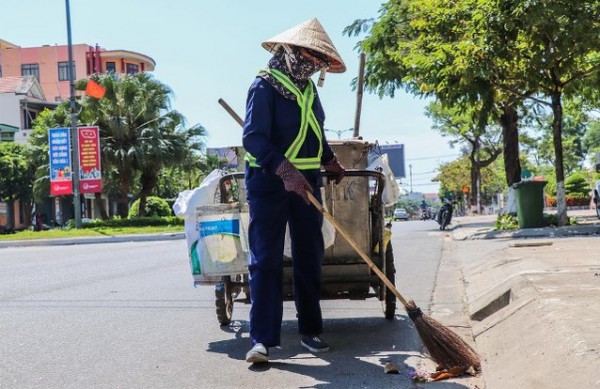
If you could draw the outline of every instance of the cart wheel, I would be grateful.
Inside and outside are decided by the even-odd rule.
[[[396,308],[396,297],[394,293],[386,287],[385,290],[385,299],[384,312],[385,318],[389,320],[393,320],[395,316]],[[395,286],[395,274],[396,272],[392,247],[390,242],[387,247],[385,257],[386,265],[385,270],[386,276],[391,283]]]
[[[215,293],[216,301],[215,299],[217,319],[221,326],[224,326],[230,324],[232,318],[233,308],[233,298],[232,293],[231,280],[230,276],[223,276],[221,282],[215,285]]]

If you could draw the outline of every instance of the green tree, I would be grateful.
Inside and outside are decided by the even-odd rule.
[[[195,140],[196,144],[189,143],[194,137],[206,135],[202,126],[195,126],[189,129],[183,129],[184,118],[170,107],[172,92],[169,87],[155,79],[147,72],[133,75],[121,75],[111,74],[95,75],[94,79],[107,90],[103,99],[86,98],[81,116],[86,123],[99,126],[101,133],[101,145],[104,169],[117,172],[120,184],[120,201],[119,214],[125,218],[128,213],[128,196],[138,171],[140,175],[140,191],[139,196],[144,202],[156,184],[158,175],[163,167],[179,163],[183,160],[186,148],[198,147],[202,143]],[[78,89],[84,89],[88,81],[84,80],[78,83]],[[145,206],[139,209],[144,212]]]
[[[430,103],[426,110],[427,115],[433,119],[433,128],[444,136],[452,138],[449,145],[461,144],[467,146],[467,153],[470,165],[470,190],[469,202],[471,206],[481,206],[481,170],[495,161],[501,153],[500,132],[496,128],[491,128],[476,120],[480,113],[476,107],[466,111],[461,109],[444,107],[438,103]]]
[[[553,115],[552,124],[558,194],[559,224],[568,223],[564,190],[563,148],[562,141],[563,116],[562,97],[575,95],[589,82],[598,82],[599,57],[597,49],[597,39],[600,27],[600,4],[594,0],[567,2],[563,0],[461,0],[449,2],[442,0],[391,0],[383,5],[379,21],[366,28],[369,21],[357,21],[345,30],[350,33],[359,33],[367,29],[370,35],[358,45],[371,57],[367,61],[365,85],[375,89],[382,95],[401,87],[420,95],[434,95],[442,104],[454,105],[481,101],[484,107],[497,108],[499,122],[503,129],[504,152],[507,184],[518,181],[520,170],[518,155],[518,113],[524,99],[530,99],[549,106]],[[496,114],[491,108],[488,114]]]
[[[14,215],[13,210],[15,200],[27,205],[29,211],[33,192],[32,188],[33,176],[34,171],[28,165],[25,155],[25,146],[9,142],[0,142],[0,200],[6,202],[8,206],[8,229],[14,229]],[[31,218],[27,217],[28,221]]]
[[[520,70],[512,74],[526,82],[526,90],[532,93],[526,97],[549,107],[552,112],[551,127],[555,158],[555,172],[557,184],[557,210],[559,225],[568,224],[564,183],[564,156],[563,139],[564,117],[563,98],[579,95],[586,84],[598,81],[597,73],[600,68],[600,55],[597,44],[597,38],[600,34],[600,3],[594,0],[571,2],[559,0],[532,1],[528,0],[497,0],[496,12],[505,30],[508,26],[512,42],[511,55],[507,59],[514,69],[518,66]],[[522,91],[513,91],[512,94],[523,95]]]
[[[584,172],[579,171],[574,173],[565,179],[565,186],[566,194],[571,195],[590,196],[590,185],[586,176]]]
[[[146,208],[144,212],[141,212],[138,208],[142,206],[140,199],[133,202],[131,207],[129,210],[128,218],[138,217],[142,213],[146,216],[150,217],[157,216],[161,217],[164,216],[171,216],[172,212],[166,200],[152,196],[148,196],[145,206]]]
[[[508,55],[505,44],[488,36],[491,1],[466,0],[449,2],[441,0],[390,0],[382,6],[378,20],[368,19],[358,20],[344,30],[348,35],[368,32],[366,38],[357,46],[368,55],[366,64],[365,89],[376,91],[381,96],[388,95],[393,97],[396,89],[403,88],[409,92],[421,96],[434,96],[444,106],[465,108],[475,103],[480,104],[480,121],[484,123],[491,119],[497,120],[502,129],[503,151],[507,182],[509,186],[520,179],[518,128],[518,112],[524,97],[504,91],[524,88],[521,80],[514,77],[505,77],[506,70],[501,65],[501,58]]]
[[[140,165],[140,182],[141,186],[140,193],[140,197],[139,216],[145,216],[146,200],[156,186],[159,178],[160,173],[164,167],[173,167],[184,162],[188,154],[187,150],[200,150],[204,147],[204,143],[202,139],[206,136],[206,131],[202,126],[198,125],[188,129],[184,127],[185,120],[182,115],[175,111],[171,111],[156,122],[156,126],[152,126],[146,129],[142,133],[142,137],[147,139],[143,144],[144,157]]]

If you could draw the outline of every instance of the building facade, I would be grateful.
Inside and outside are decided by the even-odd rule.
[[[36,76],[48,101],[53,102],[68,100],[70,96],[68,45],[45,45],[37,47],[21,47],[17,45],[0,39],[0,77],[7,77]],[[134,74],[140,72],[153,71],[155,67],[155,60],[143,54],[127,50],[107,50],[97,45],[91,46],[84,44],[73,44],[72,51],[75,72],[75,80],[83,79],[92,74],[112,72],[123,74]]]

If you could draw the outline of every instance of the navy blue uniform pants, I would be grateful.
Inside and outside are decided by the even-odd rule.
[[[321,335],[323,328],[322,317],[320,305],[322,264],[324,252],[322,229],[323,215],[311,204],[306,204],[299,195],[285,191],[280,179],[272,176],[268,178],[258,171],[253,171],[257,175],[261,175],[261,185],[247,181],[250,214],[249,235],[250,254],[249,265],[249,284],[251,301],[250,320],[250,336],[252,344],[261,343],[268,347],[279,346],[283,311],[283,255],[286,225],[289,223],[292,244],[293,272],[293,290],[298,320],[299,333],[306,336]],[[315,182],[313,194],[321,202],[320,193]]]

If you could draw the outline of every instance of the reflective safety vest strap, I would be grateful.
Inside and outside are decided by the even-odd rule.
[[[267,73],[280,83],[295,96],[301,112],[301,122],[298,134],[284,154],[296,168],[301,170],[316,169],[320,168],[322,152],[323,151],[322,140],[322,132],[318,121],[312,109],[315,95],[314,90],[314,85],[310,79],[303,94],[300,90],[285,74],[275,69],[266,69],[261,72]],[[313,157],[299,157],[297,156],[302,146],[306,140],[309,125],[319,141],[319,147],[317,155]],[[256,158],[246,152],[245,160],[253,167],[260,167],[256,162]]]

